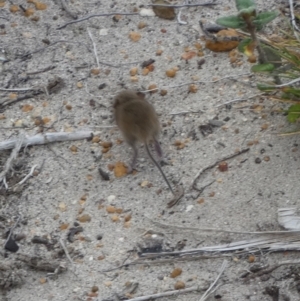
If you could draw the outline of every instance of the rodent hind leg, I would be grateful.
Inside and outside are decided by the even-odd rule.
[[[153,140],[154,144],[154,147],[157,154],[159,158],[159,161],[161,161],[163,156],[162,148],[161,148],[160,144],[157,139],[154,138]]]
[[[135,168],[137,160],[138,154],[138,150],[135,144],[135,143],[131,145],[134,153],[133,154],[132,162],[131,163],[129,167],[128,168],[128,173],[132,173],[132,172]]]

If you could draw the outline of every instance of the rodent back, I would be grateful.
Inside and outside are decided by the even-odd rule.
[[[144,143],[148,143],[152,139],[158,137],[160,129],[158,118],[153,106],[144,100],[135,93],[129,91],[122,92],[116,97],[114,105],[115,111],[115,117],[117,124],[122,132],[126,140],[131,144],[135,143],[136,140]]]

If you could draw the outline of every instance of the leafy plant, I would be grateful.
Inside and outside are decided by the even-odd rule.
[[[261,66],[262,70],[266,71],[270,71],[274,69],[269,67],[272,62],[268,57],[268,51],[266,51],[264,46],[259,41],[256,33],[261,30],[264,26],[273,20],[280,14],[276,11],[269,11],[257,13],[255,2],[252,0],[235,0],[237,11],[238,9],[238,14],[234,16],[230,16],[222,17],[216,20],[217,24],[224,26],[237,29],[241,29],[250,33],[251,39],[248,38],[241,41],[239,48],[239,50],[246,54],[250,58],[254,56],[253,52],[256,47],[259,55],[259,61],[260,65],[267,64],[267,66]]]

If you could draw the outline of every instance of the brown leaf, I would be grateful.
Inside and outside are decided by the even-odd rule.
[[[77,218],[78,221],[83,223],[86,222],[90,222],[91,220],[91,219],[90,215],[86,214],[84,214],[80,216]]]
[[[9,7],[11,13],[15,13],[19,11],[19,6],[17,5],[11,5],[10,8]]]
[[[172,78],[175,77],[176,73],[176,70],[174,69],[170,69],[166,71],[166,74],[167,76]]]
[[[134,42],[136,42],[140,40],[141,36],[141,34],[137,32],[130,32],[129,34],[129,38]]]
[[[175,10],[173,7],[171,7],[153,6],[152,8],[154,12],[158,17],[170,20],[172,20],[176,17]],[[167,1],[163,0],[156,0],[152,3],[155,4],[162,4],[169,5],[171,4]]]
[[[47,9],[47,5],[44,3],[36,1],[34,1],[34,3],[36,10],[43,10]]]
[[[181,268],[176,268],[171,272],[170,276],[171,278],[175,278],[179,276],[180,274],[181,276],[182,270]]]
[[[174,288],[177,290],[186,288],[185,287],[185,283],[182,281],[177,281],[174,286]]]
[[[123,162],[116,162],[114,170],[114,173],[115,177],[122,177],[126,175],[127,173],[127,168]]]
[[[193,51],[190,51],[183,53],[181,56],[182,59],[187,60],[191,59],[192,58],[197,55],[197,53]]]
[[[22,110],[23,112],[27,112],[32,111],[34,107],[32,106],[34,105],[26,104],[24,106],[23,104]]]

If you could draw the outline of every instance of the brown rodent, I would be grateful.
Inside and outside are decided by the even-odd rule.
[[[170,184],[157,161],[153,157],[150,152],[149,147],[150,140],[154,142],[155,149],[159,157],[162,158],[162,151],[159,143],[157,139],[159,137],[160,129],[160,125],[157,114],[153,106],[144,99],[144,95],[131,90],[124,90],[115,97],[113,108],[114,107],[115,120],[126,141],[134,150],[134,154],[130,170],[134,169],[136,163],[138,152],[136,144],[138,142],[144,143],[147,152],[150,158],[160,171],[170,190],[174,195],[174,192]]]

